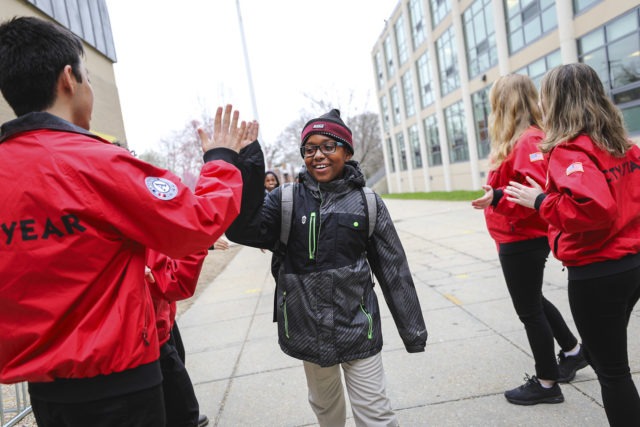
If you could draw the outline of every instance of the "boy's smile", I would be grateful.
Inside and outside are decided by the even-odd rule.
[[[303,158],[308,172],[317,182],[325,183],[333,180],[342,175],[344,167],[346,161],[350,160],[352,156],[343,146],[337,146],[335,152],[328,154],[323,153],[321,149],[317,149],[314,155]],[[324,143],[329,142],[334,142],[333,138],[320,134],[313,134],[307,140],[305,145],[312,145],[319,146]]]

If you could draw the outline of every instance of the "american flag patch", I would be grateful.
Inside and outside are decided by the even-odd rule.
[[[536,153],[531,153],[529,156],[530,162],[541,161],[544,159],[543,154],[540,152],[534,152]]]
[[[567,167],[566,171],[566,175],[571,175],[572,173],[579,172],[584,172],[584,170],[581,162],[575,162],[573,163]]]

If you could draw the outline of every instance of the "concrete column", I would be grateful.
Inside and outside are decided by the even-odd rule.
[[[452,191],[451,181],[450,162],[447,140],[447,135],[442,104],[442,100],[440,86],[440,80],[435,41],[433,38],[433,32],[431,15],[431,11],[427,0],[425,0],[425,19],[428,25],[428,29],[426,36],[430,61],[432,65],[432,80],[434,87],[434,101],[436,109],[436,116],[437,120],[440,146],[442,159],[443,175],[445,187],[445,191]]]
[[[507,33],[507,23],[503,4],[503,0],[492,0],[492,4],[494,21],[494,25],[496,41],[496,46],[498,58],[498,64],[499,72],[501,76],[508,74],[510,72],[509,59],[509,53]]]
[[[477,143],[472,105],[469,86],[469,81],[464,34],[462,26],[462,16],[459,9],[459,5],[457,1],[453,1],[452,6],[453,24],[456,41],[457,55],[461,85],[462,98],[465,115],[465,122],[467,129],[467,143],[468,147],[472,189],[479,189],[481,186],[479,172],[478,160]]]
[[[573,15],[572,0],[556,0],[556,9],[558,25],[558,31],[562,63],[566,64],[578,62],[578,56],[573,19]]]

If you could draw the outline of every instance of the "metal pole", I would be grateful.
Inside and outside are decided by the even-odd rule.
[[[246,41],[245,37],[240,5],[240,1],[236,0],[237,13],[239,26],[243,47],[244,56],[247,76],[252,104],[254,119],[259,122],[258,112],[257,107],[254,90],[250,65]],[[261,132],[259,135],[259,140],[262,144]]]

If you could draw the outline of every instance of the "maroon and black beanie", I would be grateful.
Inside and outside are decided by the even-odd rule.
[[[317,118],[311,120],[306,123],[302,131],[301,138],[301,146],[305,145],[306,142],[309,137],[314,134],[320,134],[328,136],[346,144],[346,147],[352,155],[354,152],[351,130],[347,127],[340,117],[340,111],[337,109],[332,109],[331,111]]]

